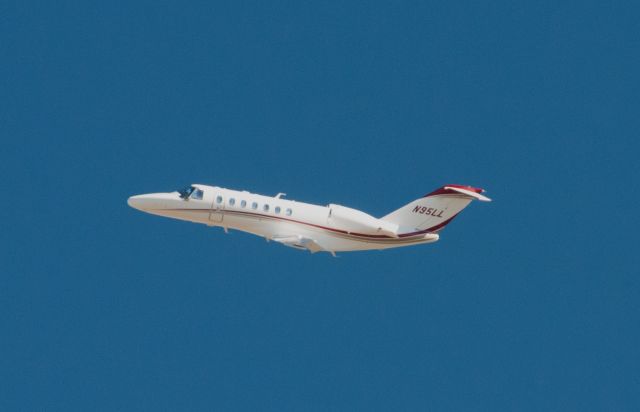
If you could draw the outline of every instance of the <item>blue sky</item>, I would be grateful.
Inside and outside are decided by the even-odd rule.
[[[293,2],[8,2],[0,6],[0,168],[3,178],[0,242],[0,410],[280,410],[548,410],[638,410],[640,406],[640,320],[637,240],[639,93],[640,53],[637,6],[630,2],[491,2],[376,2],[320,4]],[[125,205],[131,194],[172,190],[194,181],[268,194],[282,192],[299,201],[346,204],[380,216],[448,182],[484,186],[494,203],[472,205],[430,245],[379,252],[310,255],[243,234],[141,214]]]

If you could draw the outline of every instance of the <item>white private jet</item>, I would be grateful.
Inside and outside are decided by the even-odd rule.
[[[193,184],[179,191],[168,193],[156,193],[133,196],[128,199],[129,206],[151,214],[215,226],[223,227],[226,233],[230,228],[254,234],[290,247],[308,250],[312,253],[321,251],[328,252],[335,256],[335,252],[394,248],[434,242],[439,239],[438,233],[463,209],[473,200],[491,201],[482,195],[483,189],[459,185],[446,185],[416,200],[381,218],[376,218],[362,211],[335,204],[322,206],[284,199],[284,192],[272,197],[200,184]]]

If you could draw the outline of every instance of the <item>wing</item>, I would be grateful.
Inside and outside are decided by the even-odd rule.
[[[331,253],[334,257],[336,256],[334,251],[327,248],[314,239],[306,237],[299,235],[293,235],[289,236],[276,236],[270,239],[281,244],[298,249],[303,249],[309,250],[312,254],[320,251],[325,251]]]

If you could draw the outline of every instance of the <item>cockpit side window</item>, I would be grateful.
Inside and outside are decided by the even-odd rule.
[[[197,200],[202,200],[203,198],[203,192],[201,189],[197,189],[192,193],[191,198]]]

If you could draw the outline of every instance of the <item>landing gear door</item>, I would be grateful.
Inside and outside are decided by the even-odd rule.
[[[223,221],[223,217],[225,202],[224,198],[221,193],[214,193],[213,196],[211,209],[209,217],[210,222],[215,223],[219,223]]]

